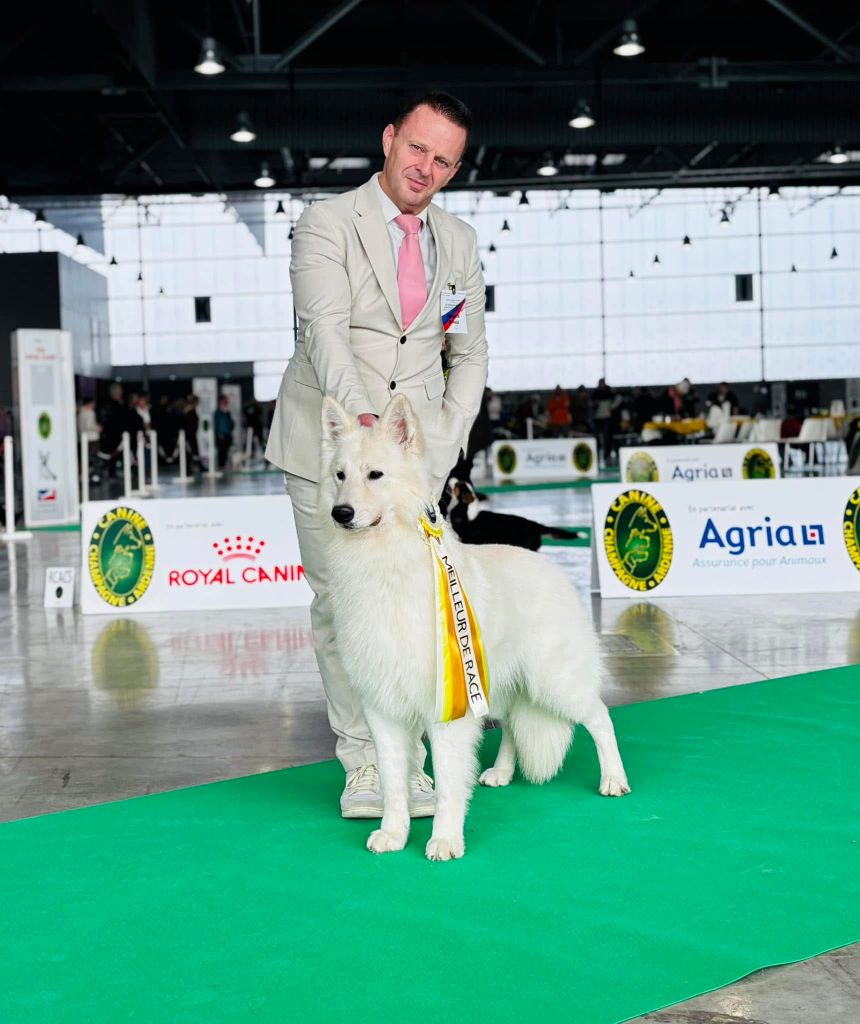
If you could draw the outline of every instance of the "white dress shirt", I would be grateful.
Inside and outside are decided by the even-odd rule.
[[[391,241],[396,274],[400,247],[405,234],[397,224],[395,220],[402,212],[383,190],[379,182],[379,174],[373,178]],[[422,223],[419,233],[419,243],[424,265],[428,295],[435,277],[436,263],[436,247],[434,238],[428,226],[427,217],[427,207],[417,215]]]

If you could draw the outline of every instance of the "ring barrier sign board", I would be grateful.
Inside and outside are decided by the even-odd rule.
[[[57,330],[21,329],[12,334],[13,374],[17,426],[20,434],[24,522],[27,527],[77,524],[79,514],[77,438],[72,343],[70,332]]]
[[[81,608],[84,613],[129,615],[141,612],[300,606],[309,605],[313,595],[303,573],[291,502],[286,495],[90,502],[82,506]]]
[[[493,442],[490,452],[493,479],[497,481],[596,479],[598,474],[597,446],[594,437],[578,437],[535,440],[506,440]]]
[[[774,443],[755,444],[726,444],[628,447],[619,449],[620,479],[625,483],[688,482],[752,479],[775,479],[781,476],[778,445]]]
[[[700,483],[694,489],[666,484],[600,484],[592,486],[594,548],[601,596],[608,597],[673,596],[860,591],[860,487],[855,477],[779,479],[764,488],[752,480]]]
[[[46,571],[44,597],[44,607],[60,608],[73,606],[76,568],[72,567],[48,567]]]

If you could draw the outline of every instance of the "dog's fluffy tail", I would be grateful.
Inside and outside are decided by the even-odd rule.
[[[510,709],[509,721],[521,769],[528,780],[540,784],[549,781],[558,773],[571,743],[572,733],[571,723],[554,716],[530,704],[519,702]]]

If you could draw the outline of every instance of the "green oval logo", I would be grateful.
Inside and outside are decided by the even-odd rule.
[[[594,459],[593,451],[589,445],[583,442],[579,442],[574,447],[572,455],[573,466],[581,473],[586,473],[590,471],[593,465]]]
[[[152,579],[155,561],[155,548],[151,531],[145,518],[135,510],[127,507],[117,507],[106,513],[99,521],[90,538],[88,549],[88,562],[91,579],[101,598],[113,607],[126,607],[138,601],[146,591]]]
[[[611,568],[622,583],[631,590],[644,591],[653,589],[665,579],[671,565],[673,553],[673,540],[671,528],[665,512],[659,502],[647,492],[629,489],[617,497],[607,513],[604,528],[604,549]]]
[[[648,452],[637,451],[628,460],[625,472],[626,482],[640,483],[645,482],[656,482],[660,479],[656,461]]]
[[[38,423],[38,430],[39,434],[43,439],[47,439],[51,435],[52,422],[48,412],[44,412],[39,416]]]
[[[751,448],[745,455],[742,466],[742,478],[747,479],[771,479],[776,477],[776,470],[771,456],[764,450],[760,448]]]
[[[513,473],[517,463],[516,453],[514,448],[509,445],[503,445],[497,450],[496,463],[499,470],[502,474],[509,475]]]
[[[860,571],[860,544],[858,544],[858,532],[860,528],[860,486],[851,493],[845,508],[843,520],[843,537],[849,557],[856,568]]]

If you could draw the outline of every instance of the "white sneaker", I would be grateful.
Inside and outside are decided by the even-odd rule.
[[[436,807],[436,797],[433,785],[433,779],[420,769],[410,777],[409,784],[409,805],[410,817],[417,818],[434,816]]]
[[[376,764],[367,764],[351,770],[346,774],[346,784],[340,799],[342,818],[382,818],[383,806],[378,770]]]

